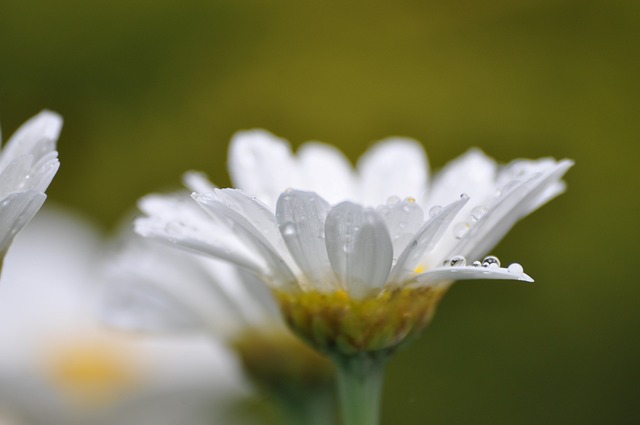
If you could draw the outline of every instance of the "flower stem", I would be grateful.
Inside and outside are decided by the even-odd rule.
[[[334,357],[337,369],[338,392],[341,404],[342,420],[342,425],[378,425],[380,421],[381,399],[386,358],[382,357],[373,357],[365,355],[357,355],[348,357],[340,356]]]

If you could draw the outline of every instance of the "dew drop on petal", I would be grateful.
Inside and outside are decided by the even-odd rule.
[[[400,198],[398,196],[392,195],[393,196],[389,196],[386,201],[386,204],[390,206],[394,205],[400,202]]]
[[[472,265],[474,267],[481,267],[482,263],[479,261],[477,260],[473,262]]]
[[[450,261],[451,268],[452,267],[463,267],[466,265],[466,261],[465,257],[460,255],[455,255]]]
[[[465,222],[460,222],[456,224],[455,224],[453,228],[453,233],[456,239],[461,239],[469,232],[470,228],[471,227],[469,223]]]
[[[284,235],[288,236],[292,236],[296,234],[296,227],[293,223],[289,222],[284,225],[282,231]]]
[[[471,210],[471,216],[474,221],[478,221],[479,220],[486,214],[487,210],[487,208],[481,205],[478,205]]]
[[[512,274],[519,275],[520,275],[524,272],[523,268],[520,264],[516,263],[513,263],[508,266],[508,272]]]
[[[482,263],[483,268],[484,267],[488,267],[495,268],[495,267],[499,268],[500,266],[500,262],[498,258],[494,256],[488,256],[486,257],[485,257]]]
[[[466,193],[461,193],[460,195],[460,199],[468,199],[469,197],[470,196]]]
[[[439,214],[442,210],[442,206],[438,205],[434,205],[436,206],[431,207],[429,211],[429,217],[432,218]]]
[[[201,194],[201,199],[205,201],[214,201],[216,198],[214,194],[210,192],[206,192]]]

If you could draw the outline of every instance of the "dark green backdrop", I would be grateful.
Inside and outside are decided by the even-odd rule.
[[[263,127],[298,144],[311,138],[339,145],[354,160],[372,141],[393,134],[412,136],[423,142],[435,168],[474,145],[500,160],[551,155],[576,159],[576,166],[568,173],[569,192],[518,225],[494,252],[504,260],[521,262],[538,283],[471,282],[457,285],[443,302],[433,325],[415,345],[398,356],[390,367],[385,394],[384,424],[628,424],[640,421],[637,399],[640,380],[638,335],[640,286],[633,274],[638,252],[638,147],[640,3],[632,0],[417,1],[317,2],[238,0],[133,2],[129,0],[58,1],[3,0],[0,9],[0,117],[5,138],[23,121],[44,107],[59,111],[67,120],[59,145],[62,166],[49,191],[50,199],[80,209],[109,229],[145,193],[178,185],[180,173],[188,169],[205,170],[218,185],[229,185],[225,164],[227,140],[238,129]]]

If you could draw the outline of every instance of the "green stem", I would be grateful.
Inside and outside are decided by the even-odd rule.
[[[340,399],[343,425],[378,425],[380,421],[381,401],[384,374],[385,358],[370,357],[366,355],[345,357],[333,357],[337,367],[338,395]]]
[[[284,423],[292,425],[331,425],[335,424],[336,405],[333,392],[318,390],[310,393],[303,393],[298,397],[289,397],[285,400],[281,399],[279,403]]]

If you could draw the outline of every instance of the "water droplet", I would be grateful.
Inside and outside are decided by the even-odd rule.
[[[400,202],[400,198],[398,196],[392,195],[394,196],[389,196],[386,201],[386,204],[390,206],[394,205]]]
[[[479,220],[486,214],[487,210],[487,208],[481,205],[478,205],[471,210],[471,216],[474,221],[478,221]]]
[[[500,266],[500,262],[498,258],[494,256],[489,256],[485,257],[482,263],[483,268],[484,267],[499,268]]]
[[[469,198],[468,194],[464,193],[461,193],[460,195],[460,199],[465,199]]]
[[[460,222],[453,226],[453,232],[456,239],[461,239],[469,232],[471,225],[467,222]]]
[[[212,201],[216,200],[216,198],[214,194],[210,192],[206,192],[201,194],[201,199],[205,201]]]
[[[285,236],[294,236],[296,233],[296,227],[294,223],[288,222],[290,223],[286,223],[283,227],[282,232]]]
[[[442,264],[444,266],[448,266],[450,262],[448,259],[445,259]]]
[[[477,260],[473,262],[472,265],[474,267],[481,267],[482,263],[479,261]]]
[[[442,206],[438,205],[434,205],[436,206],[431,207],[429,211],[429,217],[432,218],[439,214],[442,210]]]
[[[463,267],[466,265],[466,261],[465,257],[460,255],[457,255],[453,257],[450,262],[451,267]]]
[[[508,266],[508,272],[512,274],[519,275],[520,275],[524,272],[523,268],[520,264],[516,263],[513,263]]]

